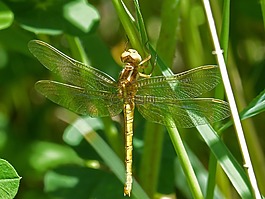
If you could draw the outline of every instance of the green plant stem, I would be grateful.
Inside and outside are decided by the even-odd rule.
[[[227,61],[228,54],[229,36],[230,18],[230,0],[224,0],[223,8],[222,25],[220,40],[221,46],[223,50],[224,59]]]
[[[187,154],[183,143],[178,131],[177,128],[173,128],[169,127],[167,129],[179,159],[181,165],[186,177],[187,177],[187,181],[192,193],[193,197],[194,198],[198,199],[203,198],[203,194],[202,193],[198,182]]]
[[[162,147],[164,134],[163,133],[163,127],[160,125],[148,122],[147,122],[145,127],[144,136],[144,145],[143,154],[141,158],[141,162],[139,175],[139,179],[142,186],[149,196],[153,198],[156,191],[157,186],[158,182],[159,171],[161,159]],[[137,19],[136,23],[138,28],[140,38],[143,48],[149,47],[151,46],[146,46],[148,39],[146,30],[143,18],[141,13],[140,6],[138,0],[134,0],[134,4],[135,6]]]
[[[158,42],[157,45],[157,50],[159,57],[157,61],[160,67],[163,66],[162,60],[169,65],[172,64],[176,48],[176,45],[171,45],[177,42],[176,34],[177,30],[179,14],[180,4],[178,0],[166,0],[163,2],[162,13],[162,24]],[[170,136],[182,168],[184,172],[191,191],[194,198],[203,198],[203,196],[197,179],[188,156],[181,138],[177,129],[178,128],[167,128],[168,132]],[[171,74],[170,70],[167,74]],[[162,69],[162,70],[164,74],[164,70]]]
[[[169,128],[168,130],[177,154],[178,155],[185,174],[187,178],[188,183],[191,189],[192,195],[193,193],[194,198],[203,198],[203,196],[199,185],[192,167],[186,152],[183,144],[176,128]],[[123,25],[127,27],[131,27],[129,33],[125,30],[128,35],[128,38],[134,28],[130,26],[132,25],[131,22],[129,15],[127,11],[128,16],[126,16],[127,20],[121,19]],[[126,14],[124,7],[122,7],[122,4],[116,4],[116,10],[121,13],[119,15],[119,13],[117,14],[121,17]],[[148,154],[150,155],[147,157],[143,157],[144,161],[148,162],[147,159],[149,157],[151,161],[152,160],[150,152],[153,152],[153,150],[149,150],[144,154]],[[150,185],[150,192],[153,192],[154,188],[155,185],[156,187],[156,183],[152,183],[152,188]],[[154,173],[153,174],[152,176],[156,176],[155,172],[157,171],[157,167],[152,167],[155,169],[150,173]],[[158,143],[162,143],[162,139],[155,139],[159,141]],[[156,143],[151,143],[151,145],[155,146],[158,144]],[[127,21],[129,24],[124,23],[123,21]],[[138,27],[143,27],[141,23]],[[131,35],[137,37],[137,34],[133,35]],[[124,9],[117,9],[121,7]],[[144,28],[143,30],[139,30],[141,31],[145,31]],[[145,137],[151,137],[146,135]],[[138,14],[140,14],[138,9],[137,11],[139,12]],[[143,35],[147,35],[145,34],[140,34]],[[175,42],[173,41],[171,40],[171,42]],[[152,131],[148,131],[146,132],[150,132]],[[139,22],[142,23],[142,21]],[[152,195],[152,193],[149,194]],[[117,6],[119,5],[120,7]],[[153,136],[155,135],[150,135]],[[161,149],[160,152],[161,154]]]
[[[265,27],[265,0],[260,0],[261,7],[263,19],[264,29]]]
[[[184,53],[186,62],[187,60],[187,65],[191,67],[195,67],[204,64],[204,54],[203,45],[200,34],[198,26],[197,17],[200,17],[200,13],[197,13],[192,4],[191,0],[187,0],[185,1],[181,1],[181,21],[182,19],[181,25],[182,25],[181,29],[183,38],[183,43],[185,44]]]
[[[230,0],[224,0],[223,7],[222,23],[220,40],[223,51],[225,61],[227,62],[228,49],[229,39],[229,35],[230,15]],[[213,198],[216,181],[217,168],[217,160],[214,156],[212,152],[211,151],[209,164],[208,169],[209,167],[209,172],[207,184],[206,199],[210,199]],[[215,92],[215,97],[221,99],[225,98],[224,97],[224,88],[222,84],[220,84],[216,87]],[[223,173],[224,172],[220,173],[223,174]]]
[[[237,191],[241,198],[253,198],[252,196],[251,187],[248,179],[244,170],[243,169],[233,156],[224,143],[210,125],[201,125],[200,126],[196,126],[197,129],[207,145],[208,145],[211,150],[211,151],[215,156],[224,171]]]
[[[148,38],[144,22],[141,12],[140,7],[138,0],[134,0],[134,4],[135,6],[137,23],[136,23],[138,27],[139,34],[141,43],[145,45],[148,43]]]
[[[141,163],[139,179],[144,189],[150,197],[153,197],[157,186],[161,157],[163,140],[164,136],[163,127],[160,125],[148,122],[146,124],[146,129],[144,133],[144,140],[145,146],[143,152]],[[178,21],[178,17],[179,1],[173,0],[167,0],[163,2],[162,15],[162,26],[160,32],[160,38],[157,44],[157,49],[161,50],[157,53],[168,63],[172,63],[175,51],[176,45],[170,45],[173,43],[176,43],[176,33]],[[138,13],[137,17],[140,21],[139,29],[142,36],[142,42],[149,39],[146,38],[146,34],[140,9],[136,6],[137,12]],[[158,67],[155,67],[153,74],[155,75],[162,74]],[[167,48],[171,46],[170,49]],[[136,5],[138,5],[137,1]],[[167,11],[170,10],[170,12]]]
[[[79,38],[78,37],[74,37],[69,35],[66,35],[67,40],[69,44],[71,52],[73,58],[76,59],[85,64],[88,65],[88,59],[87,57],[84,49]]]
[[[215,179],[216,175],[217,161],[217,160],[213,154],[212,152],[210,155],[208,170],[209,170],[209,172],[207,186],[206,195],[205,199],[212,199],[214,195],[215,184],[216,178]]]
[[[250,158],[244,135],[237,108],[231,86],[226,69],[226,67],[223,55],[220,46],[214,22],[212,15],[211,8],[208,0],[203,0],[208,21],[212,38],[213,40],[215,51],[217,56],[217,60],[219,64],[222,77],[225,89],[230,106],[231,111],[234,122],[237,135],[243,157],[245,163],[244,165],[247,170],[247,171],[251,184],[255,197],[256,198],[261,198],[261,195],[259,190],[254,172],[254,171]]]
[[[107,144],[95,131],[88,131],[88,129],[91,129],[86,122],[81,118],[71,125],[72,126],[70,130],[76,131],[82,134],[87,141],[95,150],[101,157],[120,181],[124,183],[125,179],[125,177],[124,172],[125,174],[124,164],[120,159]],[[147,199],[149,198],[135,179],[134,180],[134,188],[132,191],[133,196],[136,198],[141,198]]]
[[[185,174],[186,179],[191,189],[192,195],[193,193],[194,198],[200,198],[202,197],[202,193],[200,188],[190,161],[181,139],[178,132],[177,128],[167,128],[167,129],[176,152],[179,158],[180,163]],[[157,63],[160,67],[164,76],[172,75],[172,74],[171,70],[165,66],[165,65],[162,61],[158,55],[157,59]],[[151,55],[154,56],[156,52],[151,48],[150,47],[151,53]],[[168,118],[169,120],[172,118]]]
[[[102,117],[101,119],[104,125],[104,128],[107,139],[110,145],[115,152],[119,157],[119,158],[124,159],[124,145],[122,144],[122,140],[120,135],[119,137],[119,133],[113,122],[113,120],[109,117]]]
[[[157,52],[166,65],[171,67],[173,62],[174,54],[175,56],[177,37],[177,29],[179,22],[179,17],[180,1],[178,0],[166,0],[164,1],[163,1],[161,18],[162,18],[161,28],[159,37],[156,48]]]
[[[142,156],[141,161],[139,176],[139,181],[141,185],[148,195],[152,198],[153,198],[157,188],[159,172],[161,157],[162,149],[164,134],[163,130],[164,128],[163,126],[149,122],[147,122],[145,126],[144,137],[144,147]]]
[[[122,0],[112,0],[112,2],[115,8],[121,22],[132,46],[134,48],[142,55],[144,54],[144,50],[141,42],[139,38],[139,35],[135,27],[135,20],[127,9]]]
[[[147,123],[146,129],[144,134],[145,136],[144,141],[145,145],[142,158],[139,177],[141,184],[147,192],[150,197],[153,197],[157,186],[159,170],[163,140],[163,136],[162,127],[156,124]],[[122,1],[117,1],[113,0],[113,3],[117,11],[119,17],[127,35],[133,48],[137,49],[140,54],[144,56],[144,51],[146,43],[148,40],[146,31],[142,16],[140,10],[139,4],[137,0],[134,1],[137,17],[137,21],[135,21],[125,6]],[[139,32],[136,31],[136,24]]]

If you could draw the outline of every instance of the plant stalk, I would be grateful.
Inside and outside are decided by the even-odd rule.
[[[203,0],[203,2],[210,30],[214,45],[215,51],[214,51],[217,56],[217,60],[219,64],[221,75],[223,80],[224,86],[230,107],[232,116],[234,122],[235,128],[240,146],[242,155],[245,163],[244,164],[244,168],[246,168],[251,184],[254,194],[256,199],[261,199],[261,195],[257,185],[257,183],[253,168],[246,143],[242,126],[240,120],[237,108],[232,90],[226,67],[225,61],[223,55],[223,51],[221,50],[214,21],[212,14],[210,5],[208,0]]]

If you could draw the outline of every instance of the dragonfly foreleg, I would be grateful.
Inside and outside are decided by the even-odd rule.
[[[148,67],[148,65],[142,65],[144,64],[150,60],[151,59],[151,55],[148,55],[145,59],[140,62],[138,66],[139,68],[144,69]],[[148,78],[152,76],[152,73],[154,69],[154,65],[152,65],[152,69],[150,73],[148,74],[143,73],[139,72],[138,72],[140,77]]]

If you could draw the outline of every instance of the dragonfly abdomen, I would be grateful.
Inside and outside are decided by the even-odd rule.
[[[130,197],[130,193],[132,189],[132,154],[133,146],[132,148],[133,131],[133,127],[134,107],[134,103],[132,102],[133,103],[128,103],[124,104],[124,120],[125,140],[125,158],[126,174],[126,178],[124,188],[124,195],[129,195]]]

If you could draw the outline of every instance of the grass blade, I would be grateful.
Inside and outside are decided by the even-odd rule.
[[[123,184],[125,181],[125,171],[124,164],[111,148],[108,145],[88,124],[84,119],[80,118],[78,120],[74,122],[70,128],[68,129],[69,133],[74,134],[78,132],[83,135],[83,136],[87,141],[96,151],[112,171]],[[140,186],[134,178],[134,180],[132,194],[134,198],[141,198],[145,199],[149,198]],[[122,191],[122,186],[121,189]]]
[[[232,117],[234,121],[236,131],[242,155],[247,169],[247,173],[249,177],[254,194],[256,198],[261,198],[261,195],[259,189],[257,185],[257,182],[252,164],[246,143],[244,134],[242,126],[240,120],[235,101],[230,82],[228,76],[224,59],[220,46],[216,30],[215,25],[212,14],[210,5],[208,0],[203,0],[204,5],[209,26],[214,45],[216,56],[217,54],[217,59],[220,69],[225,89],[226,93],[230,106]]]
[[[249,181],[243,169],[233,156],[220,138],[211,126],[207,125],[202,125],[197,127],[198,130],[201,135],[206,143],[209,147],[228,177],[240,196],[243,198],[252,198],[252,192],[250,186]]]
[[[248,118],[252,117],[265,111],[265,90],[263,90],[260,94],[249,103],[248,106],[244,108],[244,110],[240,112],[240,119],[243,120],[247,119]],[[234,121],[230,120],[219,129],[218,132],[222,132],[233,124],[233,122]]]

